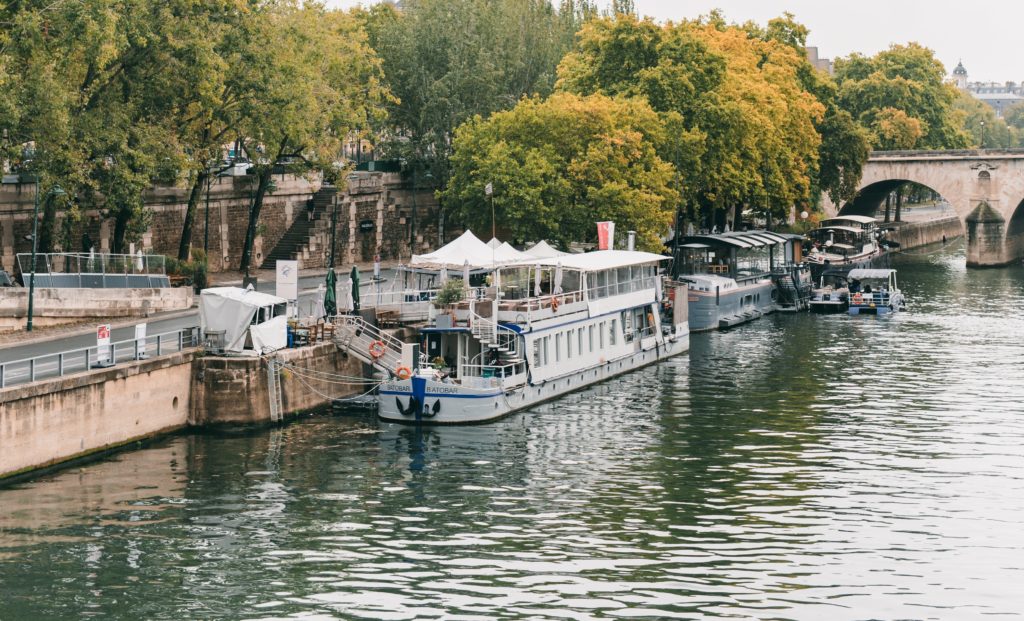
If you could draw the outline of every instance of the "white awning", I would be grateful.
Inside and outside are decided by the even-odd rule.
[[[886,279],[897,270],[890,269],[851,269],[847,275],[849,279]]]
[[[222,332],[225,352],[240,353],[245,348],[247,332],[250,336],[256,354],[285,347],[287,328],[287,299],[251,290],[234,287],[219,287],[202,290],[200,297],[200,324],[204,334],[211,331]]]
[[[616,250],[599,251],[545,258],[531,258],[512,265],[519,266],[527,266],[538,265],[552,267],[561,264],[564,269],[584,271],[597,271],[635,265],[655,263],[669,259],[669,257],[652,253],[638,251]]]
[[[484,267],[493,265],[497,260],[497,252],[475,236],[471,231],[467,230],[461,236],[439,249],[424,255],[412,255],[411,266],[439,268],[443,266],[463,267],[468,261],[471,267]]]
[[[855,215],[850,215],[842,216],[843,215],[827,219],[821,221],[822,226],[829,222],[844,220],[851,222],[854,222],[862,224],[874,223],[877,221],[874,217]]]

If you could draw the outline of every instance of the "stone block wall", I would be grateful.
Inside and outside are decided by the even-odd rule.
[[[270,423],[269,389],[266,361],[261,358],[204,356],[196,359],[193,376],[192,409],[189,420],[191,425],[199,425]],[[361,392],[358,386],[324,382],[320,379],[304,376],[300,370],[293,371],[283,370],[281,377],[283,407],[286,413],[293,414],[329,405],[331,397],[345,397]],[[361,362],[344,354],[331,342],[308,347],[282,350],[274,354],[299,369],[307,369],[317,372],[362,377],[364,369]]]
[[[35,293],[33,315],[33,324],[40,327],[82,322],[91,319],[105,319],[129,317],[145,317],[152,313],[188,309],[193,305],[194,295],[191,287],[151,289],[88,289],[36,288]],[[24,329],[27,312],[28,292],[27,288],[11,288],[0,291],[0,332]]]
[[[211,271],[224,271],[239,268],[249,209],[256,185],[256,177],[250,176],[219,177],[211,183],[209,194],[209,258]],[[305,215],[305,205],[319,186],[319,181],[291,175],[274,175],[274,191],[265,197],[260,219],[262,234],[256,240],[252,262],[255,268],[262,262],[263,254],[274,246],[297,217]],[[176,256],[189,196],[189,187],[154,187],[144,193],[143,200],[152,212],[151,225],[135,246],[147,252]],[[0,249],[3,268],[14,273],[16,253],[31,252],[31,241],[27,236],[31,233],[34,196],[34,186],[30,184],[3,184],[0,188]],[[113,235],[113,220],[104,217],[98,209],[83,213],[82,219],[71,228],[69,247],[59,250],[70,252],[82,252],[83,235],[87,235],[98,252],[110,252]],[[196,211],[192,239],[192,248],[203,248],[205,235],[207,194],[204,190]],[[63,215],[59,213],[55,229],[58,244]]]

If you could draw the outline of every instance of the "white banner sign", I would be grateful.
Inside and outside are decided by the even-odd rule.
[[[296,301],[298,297],[298,272],[297,261],[293,260],[278,260],[276,263],[276,296],[292,301]]]
[[[97,326],[97,363],[106,363],[110,362],[111,326],[108,324]]]

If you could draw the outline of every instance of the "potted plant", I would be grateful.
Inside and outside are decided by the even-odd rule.
[[[442,286],[435,297],[433,303],[436,308],[440,310],[435,320],[435,326],[442,328],[451,327],[453,320],[452,306],[464,299],[464,293],[461,281],[455,280],[448,280]]]

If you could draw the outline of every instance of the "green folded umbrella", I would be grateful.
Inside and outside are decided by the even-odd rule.
[[[352,313],[354,314],[358,314],[360,309],[360,300],[359,285],[360,279],[358,267],[353,266],[350,273],[350,276],[352,284],[352,306],[353,304]]]
[[[336,284],[336,275],[334,269],[330,268],[327,273],[326,278],[326,292],[324,298],[324,312],[326,317],[332,317],[337,315]]]

